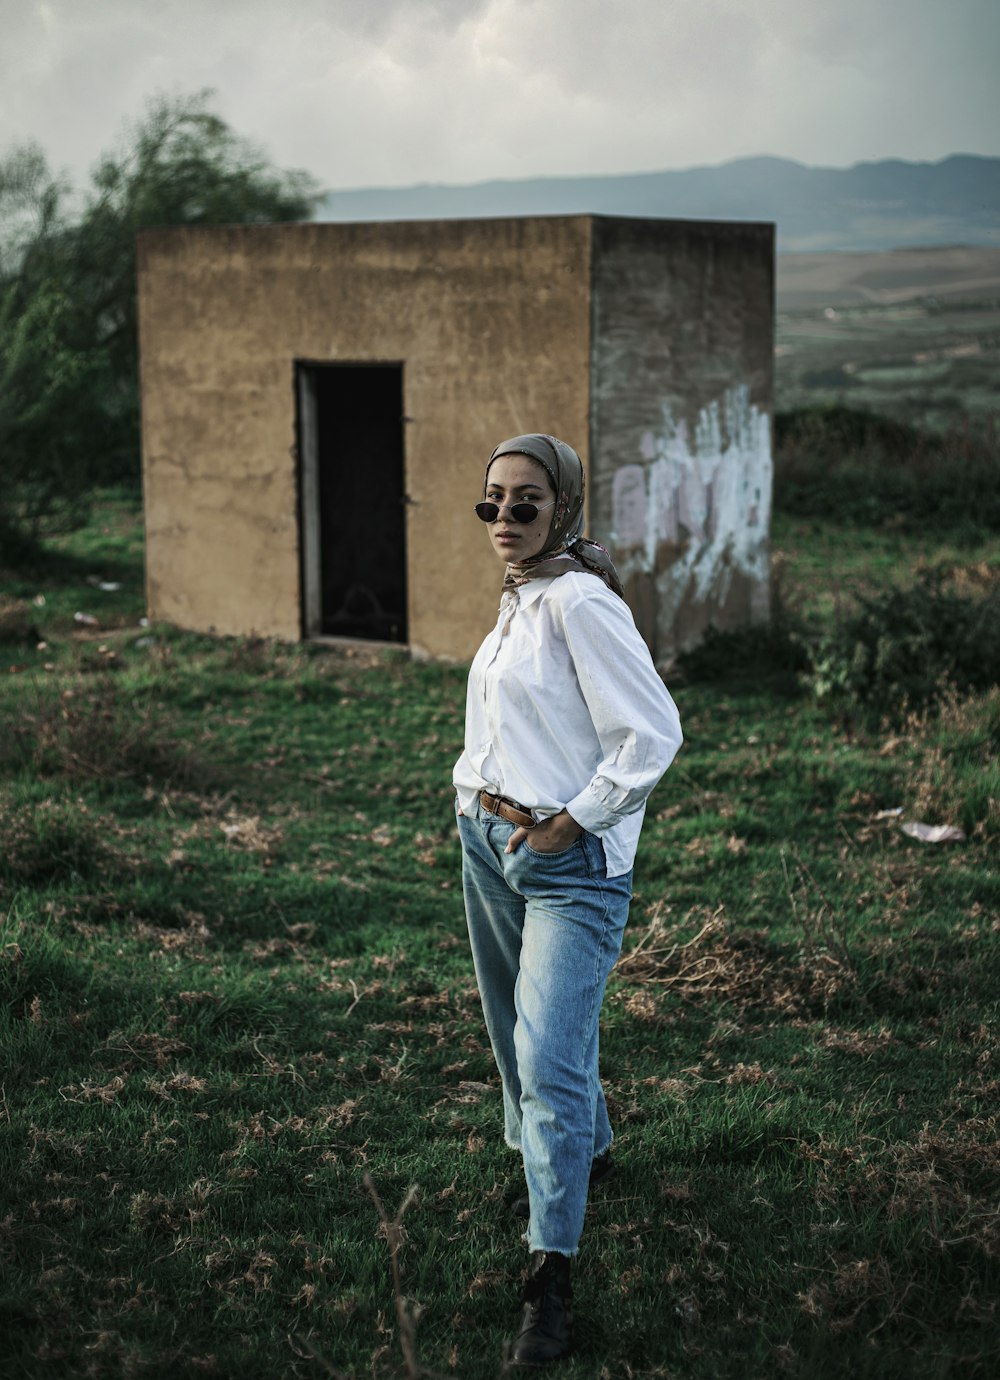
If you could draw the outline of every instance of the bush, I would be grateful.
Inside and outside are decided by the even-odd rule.
[[[804,626],[788,610],[784,604],[776,600],[769,621],[727,631],[710,627],[700,645],[678,656],[677,666],[683,677],[695,681],[751,681],[757,684],[765,682],[778,693],[795,693],[800,687],[800,677],[812,665]]]
[[[778,414],[775,424],[775,507],[794,516],[822,516],[846,523],[945,529],[1000,530],[1000,438],[992,421],[976,429],[965,423],[939,436],[872,414],[841,406],[806,408]]]
[[[808,628],[797,600],[789,600],[784,579],[784,564],[777,558],[772,565],[769,616],[766,620],[723,631],[710,625],[699,644],[677,657],[677,670],[682,677],[694,681],[750,682],[755,685],[765,684],[776,693],[797,694],[801,689],[801,676],[810,666]]]
[[[909,711],[935,705],[947,691],[984,691],[1000,683],[1000,582],[983,596],[965,595],[947,586],[944,570],[923,573],[911,588],[893,588],[875,597],[859,597],[859,609],[845,617],[813,649],[805,683],[817,698],[851,714],[900,723]]]
[[[783,694],[806,691],[845,719],[900,724],[957,696],[987,692],[1000,684],[1000,577],[990,568],[977,569],[973,581],[965,569],[923,571],[911,587],[894,587],[875,596],[857,596],[857,604],[837,617],[832,629],[820,634],[786,604],[777,590],[770,621],[726,632],[710,629],[700,645],[678,657],[678,671],[691,681],[753,682]]]

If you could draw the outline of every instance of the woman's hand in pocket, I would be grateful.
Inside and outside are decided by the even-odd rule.
[[[540,822],[530,829],[523,827],[516,828],[512,834],[505,849],[506,853],[514,853],[525,839],[530,837],[530,847],[532,851],[540,853],[557,853],[567,850],[583,832],[583,828],[564,810]]]

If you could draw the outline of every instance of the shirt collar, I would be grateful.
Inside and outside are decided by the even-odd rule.
[[[536,602],[550,585],[555,576],[549,576],[531,580],[520,586],[514,592],[517,596],[519,606],[525,608]],[[512,592],[508,590],[503,597],[505,601],[511,596]]]

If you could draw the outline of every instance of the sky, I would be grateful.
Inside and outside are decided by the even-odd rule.
[[[931,162],[956,152],[1000,155],[1000,0],[52,0],[50,0],[0,0],[0,155],[31,139],[42,145],[52,168],[80,186],[101,153],[118,149],[150,99],[213,89],[212,108],[281,167],[307,169],[326,190],[687,168],[767,153],[829,168],[889,157]]]

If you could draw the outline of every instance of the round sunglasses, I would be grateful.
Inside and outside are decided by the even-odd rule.
[[[556,504],[554,500],[548,503],[541,505],[525,501],[512,504],[508,506],[508,511],[513,521],[520,524],[528,524],[534,522],[539,512]],[[492,501],[483,500],[474,506],[474,511],[482,522],[492,523],[498,520],[502,505]]]

